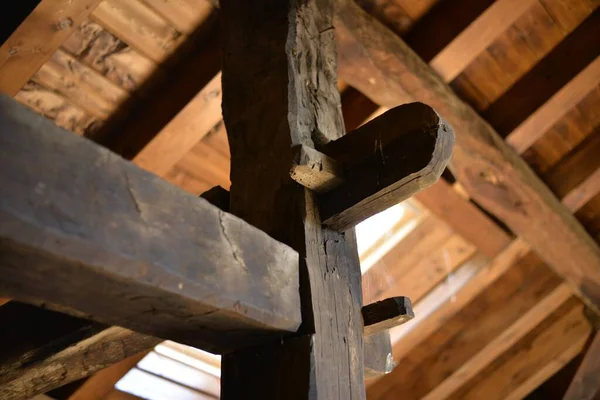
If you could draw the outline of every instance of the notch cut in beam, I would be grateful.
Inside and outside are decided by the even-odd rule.
[[[220,353],[275,339],[288,332],[295,332],[301,321],[298,288],[298,253],[241,220],[196,197],[182,191],[85,139],[67,132],[3,95],[0,99],[0,186],[3,192],[0,202],[0,293],[33,304],[53,304],[60,311],[127,328],[157,337],[166,337],[213,352]]]
[[[431,107],[421,103],[411,103],[392,108],[359,128],[321,147],[317,151],[305,146],[298,147],[290,175],[299,183],[308,188],[320,192],[318,197],[320,210],[324,225],[340,231],[347,230],[365,219],[402,201],[437,182],[450,159],[454,143],[454,131]]]

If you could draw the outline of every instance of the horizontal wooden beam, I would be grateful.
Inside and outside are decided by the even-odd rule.
[[[403,324],[408,321],[414,318],[414,313],[412,309],[412,305],[410,299],[406,297],[399,296],[390,298],[363,306],[361,312],[362,312],[364,327],[364,335],[367,336],[375,334]]]
[[[600,395],[600,334],[596,332],[592,342],[564,397],[563,400],[597,399]]]
[[[178,189],[87,140],[65,131],[7,97],[0,99],[0,186],[4,189],[0,207],[0,292],[13,298],[39,305],[49,304],[69,313],[124,327],[158,337],[166,337],[214,352],[220,353],[277,338],[287,332],[295,332],[301,321],[298,288],[298,256],[296,252],[236,217],[223,212],[207,202]]]
[[[544,261],[573,286],[578,294],[592,308],[600,314],[600,249],[575,218],[558,200],[530,168],[474,110],[458,98],[448,85],[397,36],[373,19],[350,0],[339,0],[335,22],[338,41],[340,77],[382,106],[392,107],[403,101],[396,94],[407,92],[416,100],[432,106],[452,125],[457,134],[457,141],[451,164],[453,173],[472,198],[503,222],[514,232],[528,242]]]
[[[87,16],[94,10],[101,0],[80,0],[76,1],[62,0],[42,0],[32,12],[0,47],[0,92],[11,96],[15,95],[54,53]],[[10,15],[10,10],[6,9],[2,12]]]
[[[349,229],[365,219],[402,201],[433,184],[438,180],[449,161],[454,143],[454,132],[431,107],[420,103],[411,103],[391,109],[357,129],[337,139],[319,147],[320,152],[305,146],[299,146],[290,174],[297,182],[320,193],[319,206],[324,225],[339,230]]]

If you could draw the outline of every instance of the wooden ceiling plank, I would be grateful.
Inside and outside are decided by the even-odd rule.
[[[427,317],[417,319],[405,327],[399,329],[403,330],[402,334],[393,334],[397,341],[394,346],[394,354],[397,359],[402,359],[408,352],[440,328],[448,320],[482,292],[487,287],[491,285],[515,263],[526,256],[531,251],[531,247],[521,239],[515,239],[484,268],[480,270],[463,285],[453,298],[454,300],[440,303],[429,298],[437,295],[435,289],[422,300],[423,308],[419,308],[420,304],[416,304],[415,311],[416,315],[422,315]],[[596,171],[581,184],[568,193],[563,200],[564,204],[574,213],[587,203],[586,198],[592,198],[600,192],[600,184],[599,180],[600,172]],[[428,303],[433,305],[428,308],[424,309]],[[581,199],[576,201],[571,199]]]
[[[105,28],[120,39],[151,59],[155,62],[160,63],[182,43],[187,38],[170,25],[165,19],[139,0],[122,1],[118,0],[103,0],[91,15],[91,19]]]
[[[566,364],[570,359],[561,359],[565,352],[575,343],[583,345],[591,330],[590,326],[583,314],[583,308],[581,303],[572,298],[558,309],[532,332],[481,373],[474,382],[449,398],[456,400],[460,399],[471,400],[485,398],[491,400],[502,400],[513,397],[516,390],[522,395],[528,395],[527,389],[532,390],[542,382],[538,381],[536,386],[531,385],[531,377],[541,378],[539,371],[544,369],[548,372],[548,364]]]
[[[211,2],[207,0],[141,0],[147,5],[162,16],[179,31],[185,34],[190,34],[208,18],[213,13],[214,8]]]
[[[101,121],[97,119],[82,109],[76,106],[63,96],[37,83],[30,81],[13,97],[22,104],[26,105],[42,115],[53,121],[56,125],[68,130],[87,137],[91,136],[96,129],[100,126]]]
[[[562,400],[591,399],[596,399],[600,394],[600,379],[598,379],[600,375],[600,334],[596,332],[593,340],[566,393]]]
[[[84,64],[92,68],[119,86],[130,92],[138,88],[158,67],[156,63],[140,53],[94,22],[88,19],[82,23],[76,31],[62,44],[61,48],[75,57]]]
[[[444,180],[440,180],[429,188],[416,194],[415,198],[434,214],[451,226],[453,230],[474,245],[485,255],[491,258],[495,256],[510,243],[510,236],[504,231],[479,209],[474,204],[463,198]],[[468,225],[465,221],[469,221]]]
[[[95,117],[104,120],[108,118],[117,108],[120,103],[128,96],[127,92],[94,70],[84,65],[67,53],[58,49],[33,77],[34,81],[63,95],[75,105],[83,109]]]
[[[562,304],[572,297],[572,290],[568,285],[563,283],[517,320],[479,352],[471,358],[424,397],[423,400],[430,400],[448,397],[475,376],[495,359],[514,345],[536,326],[555,311]]]
[[[507,396],[504,400],[522,400],[529,394],[547,380],[559,371],[579,354],[580,354],[585,345],[587,339],[584,335],[580,335],[569,345],[562,351],[552,359],[540,366],[538,370],[525,381],[517,385]]]
[[[574,108],[586,95],[597,88],[600,83],[600,57],[597,58],[530,116],[506,137],[506,141],[515,151],[521,154],[534,144],[539,139],[557,122],[570,110]]]
[[[102,0],[43,0],[38,5],[10,37],[0,48],[0,92],[12,96],[16,94],[54,53],[68,37]]]
[[[504,92],[488,109],[483,112],[482,116],[495,127],[499,134],[503,136],[507,135],[586,67],[597,55],[600,44],[600,11],[595,11],[547,54],[513,85]],[[517,59],[526,58],[521,56],[527,53],[528,46],[520,38],[520,33],[511,31],[510,40],[505,45]]]
[[[114,389],[114,385],[131,369],[137,365],[140,360],[146,356],[147,351],[143,351],[135,355],[129,357],[97,372],[84,382],[73,394],[69,396],[69,400],[104,400],[107,395]]]
[[[159,134],[138,153],[133,160],[135,164],[159,176],[163,175],[211,131],[210,130],[222,120],[221,105],[222,94],[221,87],[221,74],[219,73],[161,130]]]
[[[499,0],[492,5],[462,32],[447,46],[433,58],[430,64],[433,69],[447,82],[451,81],[456,77],[482,52],[502,33],[506,31],[515,21],[537,2],[536,0]]]
[[[600,249],[575,218],[556,198],[527,165],[474,110],[461,101],[452,91],[401,39],[379,24],[350,1],[340,1],[336,16],[336,29],[340,59],[346,61],[340,64],[340,74],[348,83],[357,88],[383,106],[394,106],[394,88],[403,87],[418,100],[434,107],[453,127],[457,133],[457,141],[451,165],[452,172],[475,200],[502,221],[514,232],[529,242],[546,263],[576,288],[578,293],[591,308],[600,314]],[[378,81],[374,76],[380,77],[383,81]]]

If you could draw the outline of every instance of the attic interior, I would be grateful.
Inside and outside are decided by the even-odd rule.
[[[397,105],[419,101],[434,108],[455,130],[456,140],[453,156],[439,181],[403,202],[359,224],[356,229],[362,276],[362,301],[365,305],[398,295],[411,298],[415,318],[389,330],[395,367],[392,372],[365,377],[366,399],[600,399],[600,325],[600,72],[600,0],[336,0],[333,21],[338,57],[338,86],[345,129],[348,133]],[[221,106],[222,10],[209,0],[28,0],[17,5],[2,4],[3,45],[0,49],[0,92],[68,131],[94,142],[196,197],[216,186],[230,190],[230,149]],[[134,331],[81,318],[85,316],[39,303],[27,304],[4,293],[0,274],[0,370],[0,399],[182,399],[199,400],[220,398],[221,358],[186,345],[150,336],[129,340]],[[123,343],[117,352],[107,349],[106,336]],[[91,359],[77,359],[77,351],[90,355]]]

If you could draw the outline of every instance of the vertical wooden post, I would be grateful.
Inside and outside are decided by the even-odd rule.
[[[297,250],[300,255],[300,290],[303,307],[303,322],[297,337],[283,339],[271,345],[231,353],[223,357],[222,398],[333,399],[364,399],[361,276],[354,231],[339,232],[323,228],[313,193],[292,181],[289,174],[293,158],[292,147],[298,145],[314,147],[344,135],[339,95],[336,85],[336,58],[332,17],[332,0],[221,0],[223,39],[223,113],[231,148],[231,212]]]

